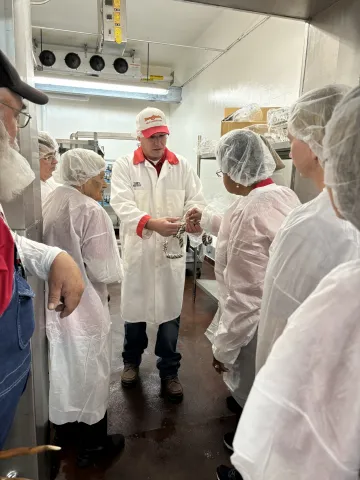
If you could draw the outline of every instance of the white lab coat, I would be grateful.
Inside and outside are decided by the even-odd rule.
[[[50,375],[50,395],[49,402],[50,420],[57,425],[75,421],[93,424],[103,419],[107,407],[109,391],[111,352],[111,324],[108,303],[107,284],[120,282],[122,278],[122,267],[112,223],[104,209],[94,200],[84,195],[71,186],[60,186],[49,195],[43,207],[44,227],[44,240],[47,244],[59,246],[70,254],[79,266],[86,284],[86,287],[78,308],[66,319],[61,319],[56,312],[47,311],[47,336],[49,341]]]
[[[139,221],[146,215],[156,218],[169,217],[183,217],[189,209],[196,207],[202,209],[205,204],[200,180],[186,160],[177,154],[179,164],[171,164],[166,160],[163,165],[159,178],[155,169],[148,161],[135,165],[131,154],[117,160],[113,168],[111,190],[111,205],[121,221],[121,243],[125,274],[122,286],[122,303],[121,313],[125,322],[145,322],[157,325],[175,319],[181,314],[185,276],[185,255],[186,241],[184,241],[184,257],[179,259],[167,259],[163,250],[164,238],[156,233],[144,229],[142,239],[137,233]],[[177,239],[169,239],[169,251],[179,252],[179,244]]]
[[[235,452],[232,458],[233,464],[246,480],[358,480],[360,465],[360,324],[359,320],[360,302],[360,260],[353,260],[337,267],[321,281],[317,288],[289,319],[284,332],[276,342],[264,366],[258,374],[242,415],[233,444]]]
[[[213,353],[216,359],[229,368],[230,372],[224,375],[224,381],[239,404],[243,406],[250,391],[255,375],[256,332],[259,319],[263,285],[269,254],[269,248],[286,215],[300,203],[295,193],[287,188],[274,184],[254,189],[248,196],[239,198],[224,215],[218,236],[215,260],[215,272],[219,287],[219,307],[212,323],[206,333],[213,346]]]
[[[56,183],[52,176],[46,181],[41,181],[41,197],[42,203],[43,205],[48,195],[58,187],[59,185],[60,184]]]
[[[219,232],[222,220],[226,212],[234,203],[238,201],[238,196],[227,192],[214,198],[213,198],[203,210],[200,224],[203,230],[208,233],[217,237]]]
[[[258,333],[258,338],[256,360],[256,368],[257,372],[264,364],[274,343],[284,330],[288,319],[292,314],[315,289],[321,279],[334,268],[338,265],[350,260],[360,258],[360,233],[348,222],[337,217],[332,206],[328,193],[324,190],[318,197],[294,210],[285,221],[275,238],[270,250],[270,256],[264,284],[264,289]]]

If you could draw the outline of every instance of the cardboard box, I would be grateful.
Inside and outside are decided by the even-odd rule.
[[[263,115],[263,121],[245,122],[227,122],[221,121],[221,136],[222,136],[229,132],[233,130],[240,129],[248,127],[252,125],[261,124],[267,124],[267,112],[271,109],[276,109],[281,107],[261,107]],[[224,114],[224,118],[225,118],[237,111],[241,107],[233,107],[231,108],[225,108]]]

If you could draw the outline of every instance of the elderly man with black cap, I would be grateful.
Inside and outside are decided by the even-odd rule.
[[[157,364],[160,374],[164,395],[171,401],[181,401],[183,397],[183,390],[178,378],[181,355],[177,350],[177,344],[184,289],[185,269],[184,253],[186,242],[178,242],[178,238],[169,240],[168,252],[166,239],[178,233],[180,227],[185,228],[181,220],[189,210],[195,207],[202,209],[205,204],[200,180],[186,160],[166,148],[169,130],[164,112],[155,108],[147,108],[137,115],[136,126],[138,139],[141,145],[135,152],[118,160],[113,168],[111,205],[121,220],[121,238],[125,273],[122,290],[122,316],[125,321],[125,339],[123,355],[124,369],[122,376],[122,386],[131,386],[136,383],[142,355],[147,346],[146,323],[158,326],[155,354],[159,357]],[[194,225],[187,229],[188,233],[196,233],[201,231],[200,226]]]
[[[61,311],[62,318],[67,316],[78,306],[84,287],[82,277],[77,265],[69,255],[57,248],[49,247],[12,233],[6,223],[0,203],[0,450],[2,449],[14,418],[17,405],[26,386],[31,363],[30,340],[34,330],[33,293],[21,272],[25,271],[49,282],[48,309]],[[27,161],[18,151],[16,136],[19,128],[26,127],[31,118],[25,111],[24,99],[40,105],[48,103],[47,96],[23,82],[15,69],[0,49],[0,202],[5,202],[9,202],[31,184],[35,177]]]

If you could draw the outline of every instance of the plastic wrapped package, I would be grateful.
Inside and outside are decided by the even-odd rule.
[[[255,104],[250,104],[240,108],[233,115],[232,121],[241,122],[247,121],[251,121],[255,122],[264,120],[263,119],[263,114],[260,106],[259,105],[254,103]]]
[[[249,130],[260,135],[267,136],[268,132],[268,128],[267,124],[255,124],[244,128],[244,130]]]
[[[267,113],[267,123],[269,127],[282,127],[285,125],[287,128],[287,125],[289,117],[289,113],[290,111],[289,107],[283,107],[285,108],[270,109]]]
[[[197,150],[197,154],[205,157],[208,156],[215,156],[217,141],[213,140],[210,140],[206,138],[202,138],[201,142],[198,145]]]
[[[269,129],[269,132],[274,142],[283,142],[288,141],[287,133],[290,108],[285,106],[284,108],[274,109],[269,110],[267,116],[267,121]]]

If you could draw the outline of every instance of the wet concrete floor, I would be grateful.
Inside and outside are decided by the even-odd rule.
[[[111,466],[82,470],[77,469],[75,465],[75,455],[71,448],[64,450],[62,454],[62,465],[57,480],[166,480],[183,480],[188,479],[207,480],[216,479],[216,467],[222,463],[229,464],[229,456],[222,444],[222,435],[236,427],[236,417],[226,408],[225,399],[228,394],[220,376],[213,370],[211,346],[203,334],[211,321],[216,310],[216,303],[208,296],[198,289],[195,305],[192,296],[192,277],[188,277],[186,282],[180,334],[178,347],[183,357],[179,376],[184,388],[184,402],[179,405],[173,405],[165,402],[160,396],[160,383],[156,366],[156,358],[153,352],[156,335],[156,328],[148,328],[149,346],[144,355],[140,372],[141,380],[136,389],[124,390],[121,386],[119,372],[121,368],[121,347],[123,336],[123,328],[119,321],[119,288],[111,287],[111,311],[114,328],[114,342],[113,346],[114,370],[112,375],[111,392],[108,413],[109,418],[108,433],[122,433],[126,438],[126,446],[122,455]],[[202,277],[211,278],[214,270],[205,263]]]

